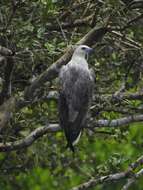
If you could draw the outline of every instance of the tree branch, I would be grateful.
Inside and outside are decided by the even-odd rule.
[[[128,176],[128,172],[119,172],[121,173],[112,174],[104,176],[102,176],[96,179],[96,178],[91,179],[88,181],[76,187],[72,188],[72,190],[84,190],[95,187],[97,184],[102,184],[106,182],[110,182],[115,181],[126,178]]]
[[[13,111],[14,113],[15,107],[15,98],[12,97],[10,98],[1,105],[0,106],[0,134],[2,130],[6,127],[8,123],[11,118],[12,114]]]
[[[142,45],[141,44],[137,42],[132,39],[131,39],[128,37],[127,37],[124,35],[116,31],[113,31],[112,29],[111,34],[112,34],[117,37],[120,38],[121,38],[122,42],[123,43],[129,46],[137,49],[141,49],[142,47]]]
[[[140,170],[136,173],[134,173],[134,170],[137,169],[138,166],[143,165],[143,156],[141,156],[141,157],[137,159],[134,163],[131,164],[126,171],[113,174],[105,175],[107,176],[102,176],[98,178],[93,178],[86,182],[76,187],[72,188],[72,190],[83,190],[92,189],[90,188],[94,187],[99,184],[103,184],[103,183],[119,181],[119,180],[128,178],[129,179],[134,179],[138,178],[143,175],[143,169]],[[126,189],[121,189],[124,190],[128,190]]]
[[[95,127],[119,127],[130,124],[131,123],[135,122],[139,122],[143,121],[143,114],[139,114],[141,115],[133,115],[117,119],[109,120],[101,120],[103,119],[95,121],[94,122]]]
[[[12,56],[13,54],[13,52],[9,49],[5,47],[1,46],[0,47],[0,55],[5,56]]]
[[[103,94],[98,94],[94,96],[94,99],[101,100],[103,103],[103,101],[114,102],[120,102],[126,100],[143,100],[143,92],[127,93],[123,93],[125,92],[117,94],[116,93],[112,94],[107,94],[101,95]]]
[[[40,127],[34,130],[33,132],[23,139],[13,142],[4,143],[0,143],[0,152],[4,152],[11,151],[19,149],[25,148],[29,146],[40,137],[49,132],[55,132],[60,130],[60,127],[57,125],[52,124],[44,127]]]
[[[12,76],[14,65],[14,60],[12,56],[11,57],[7,57],[6,60],[6,62],[4,74],[4,81],[2,86],[2,90],[0,94],[0,105],[6,100],[4,99],[8,99],[10,97],[11,93],[11,82]]]
[[[124,25],[122,29],[121,27],[121,31],[123,31],[133,25],[133,23],[137,23],[139,20],[143,18],[143,14],[141,14],[139,15],[128,22],[127,23],[125,26]]]
[[[61,129],[59,125],[57,124],[49,124],[48,126],[40,127],[36,129],[32,132],[26,137],[23,139],[13,142],[4,143],[0,143],[0,152],[12,151],[15,150],[28,147],[29,146],[40,137],[47,133],[60,131]],[[119,119],[109,120],[100,120],[94,121],[93,125],[95,128],[100,127],[120,127],[134,122],[138,122],[143,121],[143,114],[139,115],[136,115],[125,117]],[[87,128],[89,128],[88,126]]]
[[[123,186],[122,190],[128,190],[131,185],[136,182],[137,179],[143,175],[143,169],[139,170],[137,173],[133,174],[135,175],[133,176],[127,180],[127,183]],[[142,165],[143,165],[143,156],[139,157],[134,163],[132,163],[130,167],[134,170],[138,167]]]
[[[78,19],[72,22],[66,23],[61,23],[61,25],[62,29],[66,29],[80,26],[90,26],[90,20],[92,20],[93,15],[91,15],[87,17],[82,19]],[[56,30],[57,31],[61,30],[60,26],[58,25],[48,24],[46,26],[48,31],[51,30],[49,31],[53,30]]]

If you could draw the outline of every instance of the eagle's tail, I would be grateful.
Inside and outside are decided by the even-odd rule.
[[[76,145],[77,144],[79,140],[81,135],[81,131],[71,131],[73,130],[69,131],[66,133],[65,134],[68,142],[66,147],[68,148],[69,147],[72,151],[72,152],[76,151],[74,149],[74,145]]]
[[[63,130],[64,130],[67,141],[67,145],[66,147],[71,149],[72,152],[74,152],[74,145],[78,142],[81,135],[81,132],[83,128],[82,123],[83,123],[83,119],[85,115],[85,111],[83,109],[78,111],[80,114],[77,115],[77,113],[74,114],[74,110],[72,113],[73,113],[73,118],[72,116],[69,120],[69,107],[64,93],[60,92],[59,102],[59,106],[60,112],[59,111],[60,121],[60,125]],[[72,121],[71,123],[71,119],[72,117]]]
[[[66,148],[70,148],[70,149],[74,154],[75,150],[74,146],[70,143],[68,142],[66,146]]]

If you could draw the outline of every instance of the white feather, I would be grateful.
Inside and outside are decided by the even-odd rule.
[[[81,134],[81,130],[78,136],[74,142],[72,144],[73,146],[77,144],[79,141]]]

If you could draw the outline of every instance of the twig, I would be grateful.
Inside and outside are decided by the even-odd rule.
[[[143,100],[143,92],[128,93],[122,92],[123,93],[115,94],[116,93],[112,94],[105,94],[101,95],[103,94],[97,95],[99,94],[94,95],[94,99],[98,100],[102,100],[102,102],[106,102],[109,101],[107,102],[117,103],[121,102],[125,100]],[[16,110],[18,110],[26,106],[34,104],[40,102],[38,101],[48,100],[54,98],[56,100],[58,100],[58,92],[56,91],[52,92],[51,90],[48,95],[49,96],[44,97],[40,97],[40,99],[32,100],[32,99],[30,100],[20,99],[16,101]],[[128,110],[110,108],[108,105],[108,108],[103,109],[106,111],[112,111],[119,112],[124,114],[128,112]],[[95,108],[94,107],[94,105],[93,105],[91,109]]]
[[[133,47],[139,49],[143,46],[137,42],[133,40],[128,37],[127,37],[120,33],[116,31],[112,31],[114,30],[110,31],[111,33],[112,34],[116,36],[121,38],[122,39],[127,41],[125,43],[124,41],[122,42],[127,44],[127,42],[130,47],[130,44],[132,48]]]
[[[123,186],[122,190],[128,190],[131,186],[132,184],[136,182],[136,180],[142,176],[143,176],[143,167],[142,169],[138,171],[138,172],[134,174],[134,176],[128,179],[126,184]]]
[[[72,22],[66,22],[68,23],[63,22],[65,23],[60,23],[60,26],[58,22],[58,25],[48,24],[46,26],[48,31],[52,31],[54,30],[58,31],[62,29],[60,28],[64,29],[68,29],[68,28],[70,29],[71,28],[85,26],[90,26],[90,20],[92,20],[93,15],[91,15],[85,18],[80,19],[76,19],[76,20]]]
[[[4,30],[4,32],[6,32],[14,17],[17,9],[21,2],[21,0],[18,1],[12,0],[12,10],[9,17],[5,27]]]
[[[123,81],[121,85],[121,86],[117,92],[115,92],[114,96],[120,96],[120,94],[126,90],[126,86],[129,74],[135,62],[134,60],[133,60],[127,69],[127,70],[124,77],[123,76]]]
[[[141,14],[139,15],[128,22],[127,23],[124,27],[119,30],[122,31],[123,31],[128,28],[134,23],[135,23],[141,19],[143,18],[143,14]]]
[[[120,102],[126,100],[143,100],[143,92],[127,93],[127,92],[125,93],[120,93],[120,95],[115,95],[115,93],[113,94],[102,94],[104,95],[100,94],[101,95],[96,94],[94,98],[95,99],[99,99],[103,101],[114,102]]]
[[[58,18],[56,19],[59,26],[64,39],[68,46],[68,40],[62,26]]]

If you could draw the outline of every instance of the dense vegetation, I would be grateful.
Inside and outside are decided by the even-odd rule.
[[[143,183],[142,179],[143,171],[142,167],[143,161],[143,157],[142,153],[143,147],[143,102],[142,104],[143,96],[143,53],[142,49],[143,41],[143,0],[137,0],[35,0],[31,1],[21,0],[5,0],[0,2],[0,190],[14,190],[18,189],[27,190],[52,190],[54,189],[65,190],[74,188],[74,190],[86,189],[105,190],[132,189],[142,190]],[[94,69],[96,77],[95,90],[92,104],[86,127],[78,145],[74,156],[70,151],[65,148],[66,142],[63,132],[58,124],[58,112],[57,108],[59,84],[57,76],[60,68],[70,60],[75,44],[86,44],[94,48],[95,52],[89,59],[89,65]]]

